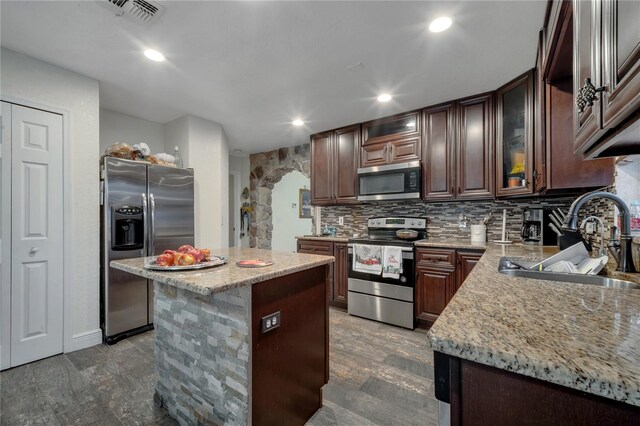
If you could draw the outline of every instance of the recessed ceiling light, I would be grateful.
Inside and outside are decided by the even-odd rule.
[[[164,61],[165,59],[164,55],[161,53],[155,50],[151,49],[148,49],[144,51],[144,55],[149,59],[153,61],[160,62]]]
[[[303,121],[300,119],[296,119],[291,123],[295,126],[300,126],[304,125],[304,121]]]
[[[392,98],[393,97],[389,94],[382,94],[378,96],[377,99],[380,102],[387,102],[391,100]]]
[[[436,33],[444,31],[449,28],[452,24],[452,22],[451,18],[443,16],[435,19],[429,25],[429,31]]]

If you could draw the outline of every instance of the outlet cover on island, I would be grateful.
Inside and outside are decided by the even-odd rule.
[[[339,216],[338,219],[338,224],[340,225],[344,225],[344,218],[343,216]]]

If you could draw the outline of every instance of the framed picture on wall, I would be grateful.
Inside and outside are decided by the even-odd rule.
[[[299,189],[299,218],[312,218],[311,194],[309,189]]]

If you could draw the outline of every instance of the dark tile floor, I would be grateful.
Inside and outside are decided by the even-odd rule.
[[[164,409],[154,403],[153,331],[126,340],[112,346],[101,345],[64,355],[59,355],[0,373],[0,425],[176,425]],[[432,381],[432,355],[424,332],[406,330],[349,316],[342,311],[331,309],[331,379],[324,389],[324,405],[307,424],[312,426],[327,425],[437,425],[437,401],[433,398]]]

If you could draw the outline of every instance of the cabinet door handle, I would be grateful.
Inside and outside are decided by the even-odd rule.
[[[578,91],[575,102],[579,112],[583,113],[586,106],[593,106],[594,101],[598,100],[596,93],[602,92],[606,90],[606,86],[601,86],[597,88],[593,85],[590,78],[586,78],[583,86]]]
[[[454,194],[455,194],[455,189],[452,185],[451,189],[451,193]]]
[[[461,192],[461,188],[462,187],[458,186],[458,192],[456,193],[460,194],[462,191]]]

